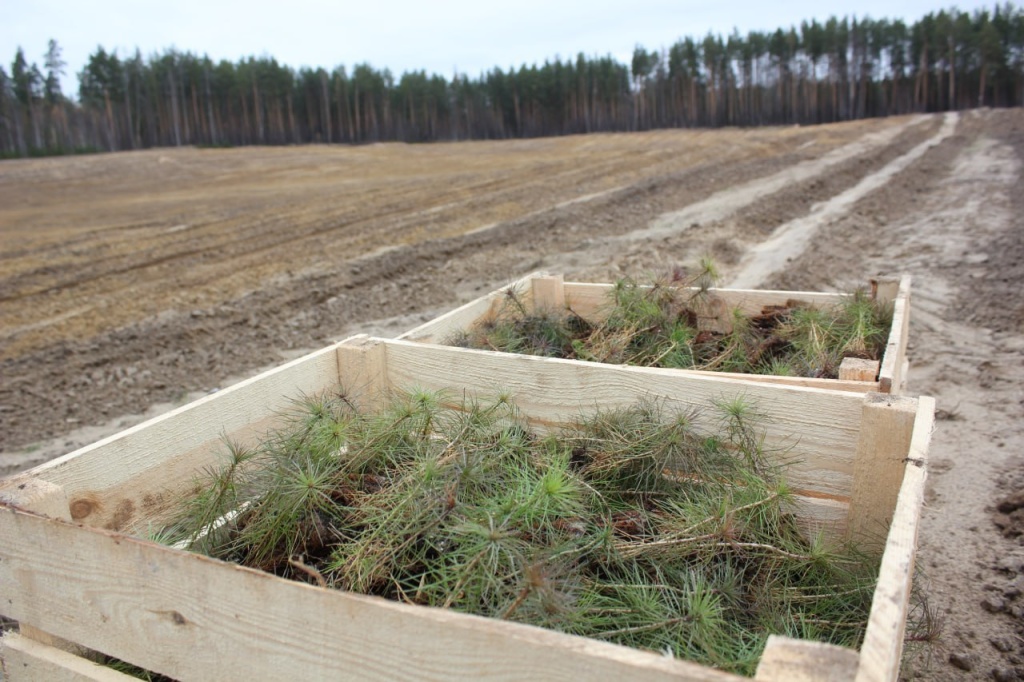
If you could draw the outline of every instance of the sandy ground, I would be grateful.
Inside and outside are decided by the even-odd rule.
[[[937,397],[941,418],[932,444],[929,486],[918,561],[933,628],[914,633],[903,676],[920,680],[1024,679],[1024,504],[1022,468],[1024,223],[1024,111],[982,111],[821,127],[594,136],[508,143],[220,151],[181,150],[0,164],[0,472],[23,469],[348,333],[395,334],[531,270],[545,268],[582,281],[660,273],[710,252],[732,285],[844,291],[877,274],[909,273],[914,277],[909,389]]]

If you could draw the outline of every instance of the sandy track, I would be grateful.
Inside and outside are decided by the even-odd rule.
[[[582,280],[646,275],[712,252],[733,281],[796,289],[848,289],[875,274],[910,272],[914,278],[910,389],[936,395],[944,418],[933,441],[933,464],[919,562],[926,571],[931,603],[947,622],[941,636],[910,659],[904,673],[926,679],[1014,679],[1024,662],[1014,583],[1024,571],[1024,549],[996,532],[990,516],[1003,476],[1021,469],[1024,304],[1018,295],[1024,280],[1022,162],[1024,158],[1024,111],[996,111],[820,128],[588,137],[497,145],[467,144],[454,162],[432,146],[363,148],[338,156],[320,150],[255,150],[214,158],[185,150],[0,166],[0,206],[30,185],[45,193],[67,185],[70,203],[48,211],[41,199],[29,197],[0,212],[4,248],[0,258],[2,457],[10,470],[53,456],[134,421],[160,400],[180,401],[348,332],[395,333],[531,269],[550,268]],[[779,226],[798,227],[807,240],[782,239],[786,250],[765,247]],[[169,192],[144,198],[155,189],[136,173],[151,164]],[[136,255],[139,244],[154,245],[160,255]],[[12,447],[41,440],[32,452]],[[123,192],[103,184],[122,181]]]
[[[771,275],[786,268],[786,264],[801,255],[816,234],[820,226],[846,215],[854,203],[880,188],[935,146],[942,143],[954,133],[959,117],[957,111],[945,114],[942,126],[934,135],[876,171],[867,175],[854,186],[822,203],[815,205],[811,213],[781,225],[773,232],[770,238],[751,247],[743,258],[737,272],[732,277],[728,285],[734,288],[757,288]]]

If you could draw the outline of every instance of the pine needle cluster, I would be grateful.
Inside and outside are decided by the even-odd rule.
[[[644,287],[628,277],[617,281],[609,293],[609,300],[596,319],[585,319],[571,310],[528,310],[514,289],[508,290],[499,313],[445,340],[447,344],[463,347],[628,365],[836,379],[843,358],[882,359],[892,320],[892,307],[881,305],[860,289],[839,305],[825,309],[790,300],[785,305],[765,307],[760,315],[747,316],[738,310],[720,310],[709,290],[716,276],[712,265],[706,262],[697,275],[689,279],[677,274]]]
[[[387,408],[372,414],[358,412],[342,392],[301,401],[283,427],[252,448],[229,447],[223,468],[208,473],[163,540],[312,584],[531,624],[649,650],[751,675],[768,635],[774,633],[857,646],[870,608],[875,566],[854,552],[803,539],[790,512],[793,495],[764,451],[755,409],[741,399],[717,406],[719,430],[712,434],[695,426],[694,414],[671,414],[651,400],[625,410],[603,411],[552,434],[535,433],[509,395],[449,405],[444,395],[418,391],[395,398]]]

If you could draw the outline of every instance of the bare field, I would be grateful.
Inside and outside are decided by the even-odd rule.
[[[1024,111],[1010,110],[887,119],[829,126],[580,136],[526,141],[219,150],[178,149],[0,163],[0,474],[30,466],[296,354],[356,332],[394,334],[533,269],[545,268],[579,280],[658,274],[710,252],[722,266],[729,284],[824,290],[852,288],[875,274],[910,272],[914,279],[910,391],[936,395],[944,420],[933,441],[932,474],[919,560],[932,605],[946,628],[906,660],[905,676],[937,679],[1024,679],[1024,546],[992,522],[996,503],[1018,491],[1024,442],[1024,302],[1024,191]]]

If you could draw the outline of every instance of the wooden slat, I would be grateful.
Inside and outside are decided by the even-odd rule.
[[[421,342],[441,343],[456,333],[468,329],[476,322],[498,313],[508,292],[512,291],[527,304],[532,297],[531,279],[535,276],[545,276],[541,273],[534,273],[472,301],[401,335],[399,339]]]
[[[70,506],[66,492],[62,487],[41,479],[33,478],[25,478],[12,485],[0,489],[0,503],[14,505],[26,510],[51,517],[67,520],[71,520],[70,511]]]
[[[534,273],[401,335],[398,339],[429,343],[442,343],[459,331],[469,329],[475,323],[497,313],[509,288],[516,290],[524,303],[530,308],[539,286],[540,297],[550,297],[560,308],[562,303],[577,314],[590,320],[600,320],[608,309],[609,294],[614,285],[606,283],[561,282],[559,276]],[[895,302],[898,310],[902,311],[891,329],[885,356],[890,358],[888,364],[883,360],[880,371],[875,373],[882,381],[858,379],[822,379],[727,373],[715,373],[715,375],[764,382],[836,390],[866,392],[875,391],[900,393],[903,372],[901,363],[905,355],[908,331],[910,279],[906,276],[900,280],[872,280],[872,288],[879,300]],[[794,300],[820,306],[833,306],[848,298],[850,294],[769,290],[712,289],[708,292],[727,309],[738,308],[747,315],[759,314],[765,305],[781,305]],[[894,376],[900,381],[892,383]]]
[[[853,682],[858,668],[858,653],[851,649],[825,643],[794,639],[771,634],[768,639],[764,652],[759,662],[755,677],[756,682]]]
[[[720,372],[696,370],[672,370],[676,371],[684,371],[688,374],[773,384],[787,386],[866,393],[878,391],[879,385],[877,381],[868,381],[837,379],[830,379],[753,374]]]
[[[874,382],[875,378],[878,374],[880,365],[879,361],[851,357],[843,359],[840,365],[837,378],[841,381]]]
[[[72,520],[67,494],[61,487],[40,479],[29,479],[0,492],[0,503],[15,505],[21,509],[53,518],[68,521]],[[78,645],[27,624],[20,624],[20,630],[24,638],[33,640],[45,646],[58,649],[76,655],[87,654]]]
[[[846,538],[848,529],[849,503],[844,501],[795,495],[792,506],[786,510],[794,514],[797,527],[805,538],[813,539],[821,537],[838,540]]]
[[[532,305],[534,310],[562,311],[565,307],[565,300],[564,281],[562,275],[551,275],[547,276],[535,275],[530,280],[532,296]]]
[[[801,292],[769,290],[721,289],[713,288],[708,293],[721,299],[731,309],[738,308],[746,315],[760,314],[765,305],[782,305],[791,300],[796,300],[819,306],[833,306],[850,297],[846,294],[819,292]],[[614,285],[606,283],[587,283],[565,282],[564,286],[567,305],[579,315],[588,318],[601,315],[608,307],[608,295]],[[690,291],[698,291],[691,287]]]
[[[582,414],[601,409],[627,408],[645,397],[658,399],[670,410],[700,410],[697,421],[709,427],[719,425],[721,416],[709,407],[715,402],[743,397],[762,413],[767,449],[793,462],[786,473],[793,487],[846,502],[851,492],[854,455],[864,399],[863,395],[722,379],[663,369],[616,366],[388,340],[386,344],[389,384],[400,389],[448,390],[458,400],[465,393],[485,397],[503,389],[511,393],[521,411],[531,419],[553,425],[568,423]]]
[[[913,433],[918,404],[914,398],[869,393],[864,405],[855,463],[852,498],[850,502],[850,537],[866,550],[876,550],[880,554],[884,547],[887,530],[892,519],[906,466],[905,462]]]
[[[0,506],[0,585],[4,585],[3,613],[144,668],[181,679],[528,680],[699,680],[709,682],[739,682],[742,678],[654,654],[516,624],[322,589],[91,527],[81,527]]]
[[[373,339],[366,335],[357,335],[346,340],[337,346],[338,378],[341,387],[356,406],[366,412],[373,412],[379,409],[385,404],[388,392],[385,347],[379,339]]]
[[[0,641],[0,656],[3,662],[3,679],[7,682],[129,682],[137,679],[77,655],[38,642],[13,632],[7,632]]]
[[[882,360],[879,375],[880,391],[884,393],[899,392],[904,384],[904,371],[909,333],[910,315],[911,277],[908,275],[901,278],[896,296],[893,302],[893,318],[889,336]]]
[[[917,545],[927,474],[928,451],[934,424],[935,399],[928,397],[919,398],[914,427],[896,508],[886,542],[868,625],[860,652],[860,665],[855,682],[892,682],[897,679],[900,668]]]
[[[154,519],[174,505],[179,495],[191,487],[196,471],[218,461],[225,435],[237,440],[252,440],[276,422],[278,414],[303,394],[312,394],[338,384],[336,345],[298,359],[81,449],[2,482],[0,490],[14,490],[27,480],[38,479],[62,487],[67,495],[74,520],[92,525],[121,529],[134,529],[136,522]]]

